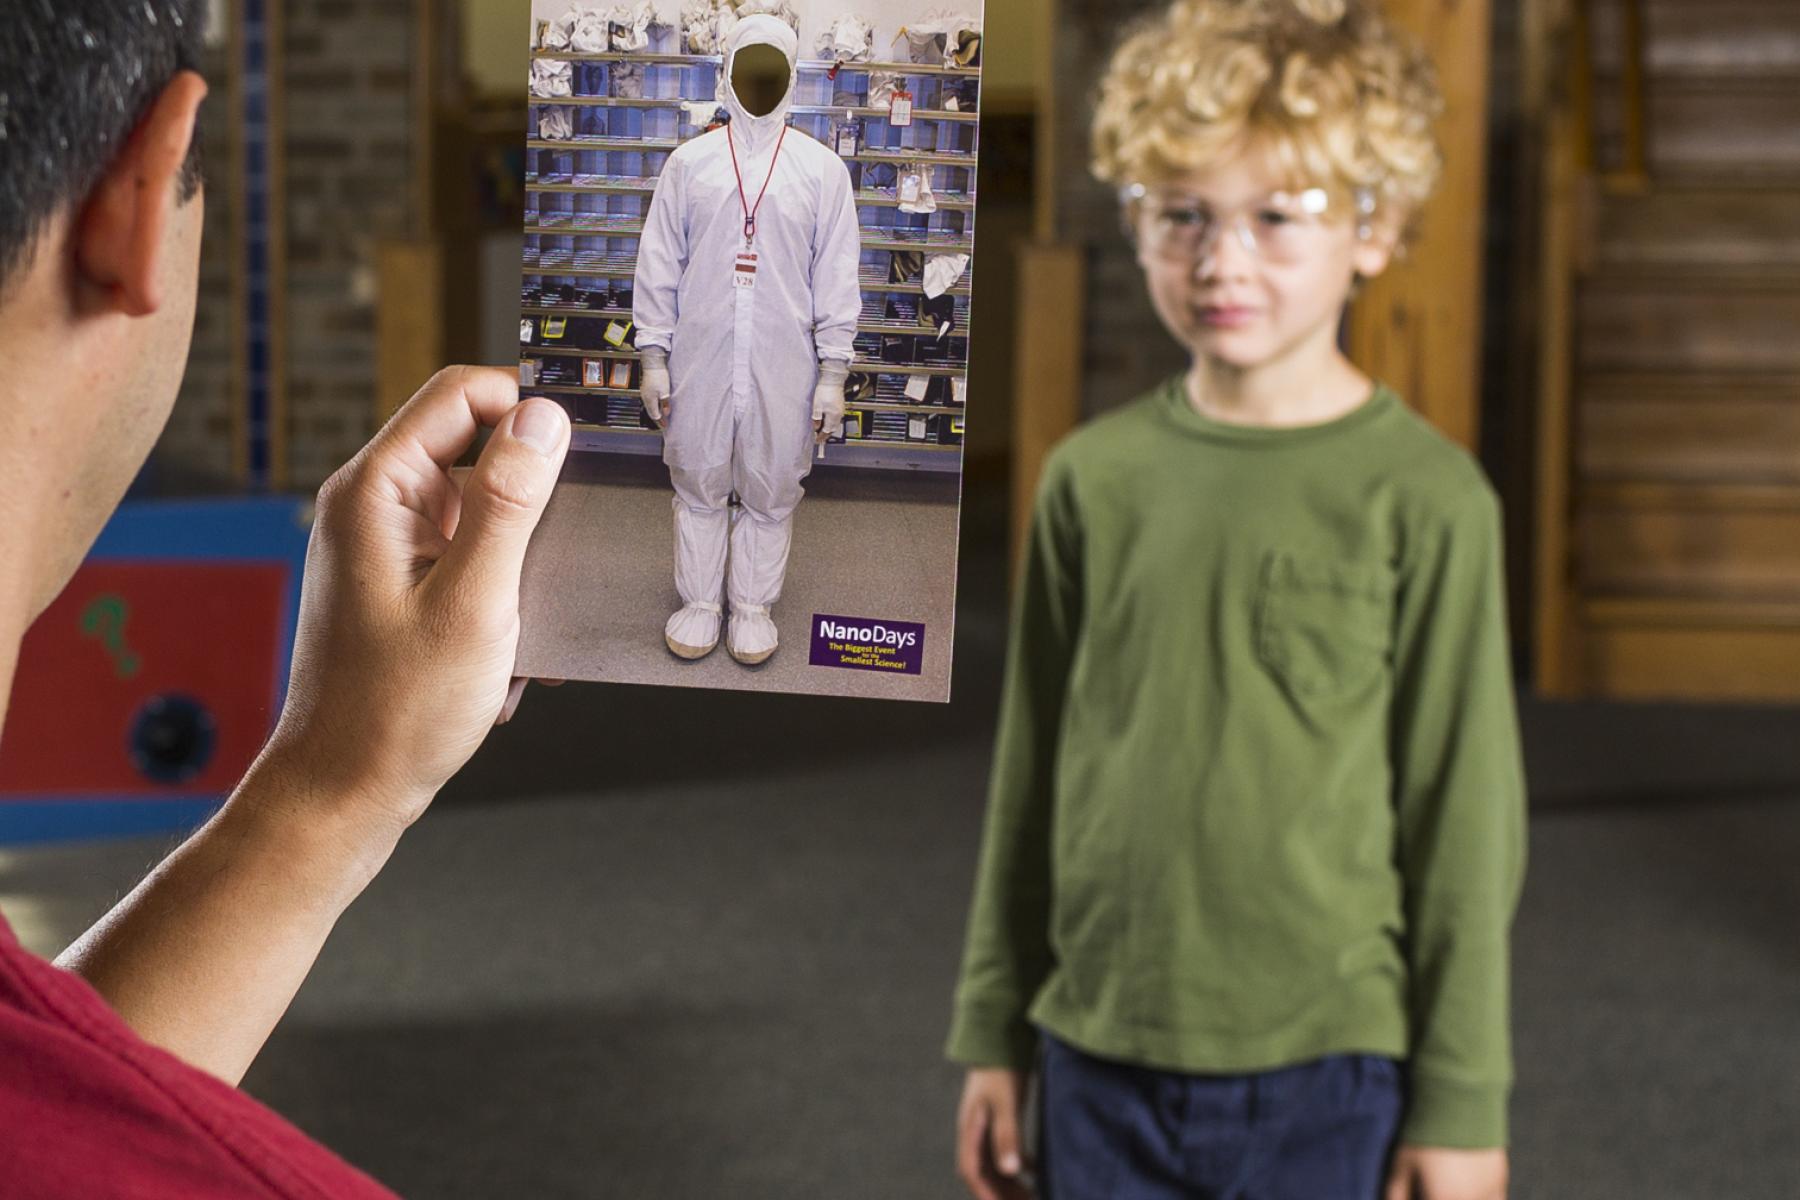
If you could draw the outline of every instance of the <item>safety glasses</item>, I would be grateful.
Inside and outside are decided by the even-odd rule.
[[[1329,192],[1323,188],[1273,193],[1255,203],[1237,208],[1223,208],[1190,194],[1133,185],[1121,191],[1126,232],[1146,255],[1165,261],[1200,265],[1214,254],[1221,238],[1229,235],[1245,250],[1271,264],[1293,264],[1324,248],[1348,214],[1334,209]],[[1353,200],[1358,236],[1368,237],[1374,209],[1374,193],[1359,188]]]

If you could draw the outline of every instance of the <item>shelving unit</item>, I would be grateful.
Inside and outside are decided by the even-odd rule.
[[[599,150],[613,150],[629,152],[671,152],[679,146],[680,141],[656,139],[598,138],[581,139],[528,139],[527,150],[569,150],[576,151]]]
[[[886,374],[933,377],[960,378],[965,374],[965,368],[958,367],[892,364],[859,360],[851,364],[851,372],[875,375]],[[528,355],[534,358],[553,357],[629,361],[638,361],[641,356],[637,351],[603,350],[541,346],[532,346]],[[902,406],[932,412],[946,411],[945,406]],[[878,407],[860,403],[857,407]]]
[[[625,108],[679,108],[691,102],[679,99],[595,97],[572,96],[552,99],[534,98],[535,104],[553,104],[559,107],[579,108],[584,107]],[[872,107],[856,107],[846,108],[827,105],[792,105],[790,111],[796,115],[824,115],[833,116],[848,115],[860,118],[886,118],[889,109]],[[928,114],[934,121],[978,123],[979,116],[977,112],[941,111]]]
[[[860,281],[865,303],[854,372],[868,377],[876,398],[849,406],[861,436],[828,446],[825,462],[844,466],[937,471],[959,471],[965,402],[970,285],[967,272],[946,293],[955,313],[950,332],[939,332],[940,304],[926,314],[923,280],[913,275],[893,282],[895,255],[972,255],[979,126],[979,69],[890,62],[842,63],[804,59],[790,125],[835,148],[841,121],[856,121],[861,131],[856,153],[844,154],[863,228]],[[587,343],[609,321],[630,321],[629,292],[648,204],[669,154],[706,130],[692,124],[696,110],[714,98],[721,56],[660,53],[580,53],[538,50],[533,59],[569,62],[573,96],[533,96],[527,146],[527,252],[521,357],[541,365],[580,360],[636,362],[636,350]],[[625,402],[638,399],[635,390],[540,382],[534,390],[561,400],[572,411],[576,450],[653,454],[661,451],[660,433]],[[868,103],[871,75],[895,75],[915,99],[911,126],[893,125],[889,108]],[[936,208],[930,213],[905,212],[896,189],[898,173],[913,164],[927,171]],[[576,342],[543,337],[545,319],[594,319]],[[546,111],[568,109],[571,118],[552,127],[558,137],[540,136]],[[633,95],[616,95],[619,66],[632,67]],[[931,402],[916,403],[903,392],[909,380],[914,391],[929,385]]]

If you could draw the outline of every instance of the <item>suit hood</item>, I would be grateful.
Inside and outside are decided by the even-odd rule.
[[[741,144],[751,149],[760,149],[775,139],[786,122],[797,87],[799,41],[797,33],[783,19],[767,14],[758,14],[742,19],[729,35],[723,53],[723,61],[717,89],[717,100],[730,114]],[[781,52],[789,64],[789,80],[786,94],[771,113],[759,117],[750,114],[738,97],[732,83],[736,56],[745,47],[758,45],[772,46]]]

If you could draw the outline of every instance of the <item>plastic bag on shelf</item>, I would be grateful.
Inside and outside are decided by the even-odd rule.
[[[937,211],[937,204],[932,185],[932,170],[928,164],[910,163],[901,169],[897,183],[900,211],[913,214],[929,214]]]
[[[894,40],[892,54],[893,61],[923,65],[941,65],[944,60],[945,33],[933,21],[912,22],[902,27]]]
[[[708,129],[718,117],[720,110],[715,100],[684,102],[680,105],[685,123],[695,128]]]
[[[692,54],[713,54],[718,46],[715,34],[718,9],[715,0],[688,0],[682,7],[680,18],[683,43],[686,52]]]
[[[943,347],[958,328],[958,313],[956,299],[946,294],[928,298],[921,307],[920,316],[921,324],[930,326],[938,348]]]
[[[980,65],[982,34],[982,20],[979,16],[942,10],[933,10],[928,17],[928,22],[944,34],[945,39],[943,65],[952,68],[976,67]]]
[[[722,0],[716,10],[713,27],[714,47],[713,53],[722,53],[739,21],[735,5],[726,0]]]
[[[635,5],[620,5],[613,9],[610,18],[612,26],[612,50],[629,53],[644,53],[650,49],[652,28],[661,24],[657,19],[653,0],[641,0]]]
[[[954,68],[978,68],[981,64],[982,34],[978,23],[972,26],[965,24],[954,25],[947,34],[946,45],[946,66]]]
[[[574,16],[572,11],[559,18],[539,21],[538,49],[555,52],[569,50]]]
[[[934,8],[922,20],[906,23],[894,43],[894,58],[898,61],[935,66],[965,67],[979,65],[982,22],[979,17]]]
[[[833,121],[831,127],[831,145],[840,156],[849,157],[859,154],[863,148],[863,127],[861,121],[853,117]]]
[[[566,107],[545,107],[540,110],[538,126],[539,137],[544,140],[558,140],[565,141],[572,138],[574,131],[571,111]]]
[[[605,10],[576,8],[570,11],[575,18],[571,40],[571,49],[580,54],[599,54],[608,52],[611,47],[611,27],[609,14]]]
[[[799,15],[791,0],[721,0],[722,6],[731,8],[736,16],[732,25],[746,17],[762,14],[773,15],[784,21],[798,33],[800,25]]]
[[[933,255],[924,265],[924,291],[927,298],[934,299],[942,296],[958,283],[966,271],[971,260],[968,254]]]
[[[530,94],[542,98],[569,97],[572,93],[573,65],[566,61],[534,60],[531,67]]]
[[[899,74],[888,72],[871,72],[869,79],[869,88],[868,103],[871,108],[886,109],[891,107],[896,93],[901,89],[902,79]]]
[[[838,17],[817,39],[817,56],[824,60],[847,62],[863,62],[873,60],[875,29],[859,16],[846,14]]]
[[[624,99],[641,99],[644,95],[645,68],[641,63],[622,63],[617,66],[613,73],[614,97]]]

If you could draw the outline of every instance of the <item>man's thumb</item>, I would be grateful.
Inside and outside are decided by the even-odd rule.
[[[524,400],[502,419],[481,454],[475,468],[463,483],[461,516],[444,564],[462,584],[484,590],[490,587],[516,592],[527,546],[549,500],[567,452],[572,427],[562,407],[551,401],[537,398]]]

